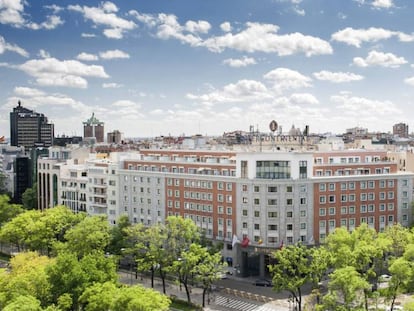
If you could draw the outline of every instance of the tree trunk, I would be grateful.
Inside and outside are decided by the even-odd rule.
[[[205,295],[207,291],[207,288],[203,288],[202,301],[202,306],[204,309],[205,305]]]
[[[185,287],[187,298],[188,303],[191,303],[190,290],[189,290],[187,282],[183,282],[184,287]]]

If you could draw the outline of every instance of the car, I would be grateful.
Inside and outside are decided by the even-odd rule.
[[[268,287],[272,287],[272,282],[270,280],[264,279],[258,279],[253,282],[253,285],[258,286]]]
[[[390,281],[392,277],[390,275],[384,274],[380,276],[379,279],[380,282],[386,282]]]

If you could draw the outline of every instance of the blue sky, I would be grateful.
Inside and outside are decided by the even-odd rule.
[[[293,125],[303,129],[308,124],[312,133],[341,133],[350,127],[361,126],[373,131],[390,132],[394,123],[404,122],[413,128],[414,110],[414,26],[412,20],[414,1],[388,0],[204,0],[68,1],[0,0],[0,132],[0,136],[9,136],[9,113],[20,99],[23,106],[45,114],[55,125],[56,135],[82,135],[82,123],[94,112],[97,118],[105,123],[105,131],[119,130],[127,137],[191,134],[219,135],[226,131],[247,130],[251,124],[266,132],[271,120],[275,119],[285,132]]]

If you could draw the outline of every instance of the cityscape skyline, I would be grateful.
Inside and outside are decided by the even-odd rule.
[[[105,124],[105,132],[119,130],[127,137],[192,134],[218,135],[233,130],[248,130],[250,125],[267,132],[270,120],[276,120],[287,132],[293,124],[302,129],[308,124],[312,133],[344,133],[345,129],[360,126],[373,131],[391,132],[394,124],[403,122],[409,125],[414,113],[410,105],[414,97],[414,59],[410,52],[414,39],[410,18],[414,3],[395,0],[352,0],[346,1],[310,0],[265,0],[258,5],[248,0],[233,1],[167,1],[163,0],[126,2],[94,1],[31,1],[14,0],[0,3],[0,77],[1,81],[0,136],[10,136],[9,112],[21,101],[24,107],[46,115],[55,125],[55,135],[82,135],[82,122],[93,113]]]

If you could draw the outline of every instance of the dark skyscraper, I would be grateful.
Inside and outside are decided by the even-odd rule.
[[[10,132],[11,140],[10,142],[12,146],[23,146],[28,149],[39,146],[48,147],[53,144],[54,130],[54,125],[48,122],[47,117],[43,114],[37,113],[22,106],[20,100],[17,107],[13,108],[13,110],[10,114]]]

